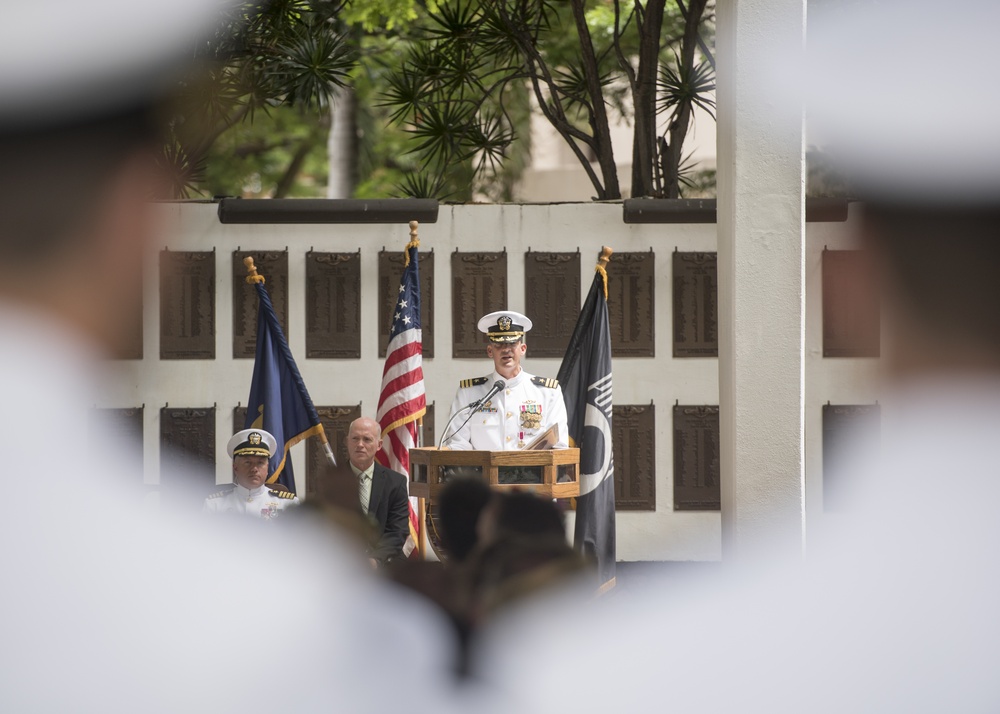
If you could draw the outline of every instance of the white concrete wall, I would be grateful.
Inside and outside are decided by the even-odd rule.
[[[233,250],[289,250],[290,345],[316,405],[362,404],[365,414],[375,414],[383,364],[377,356],[377,254],[383,248],[401,251],[407,239],[406,225],[298,226],[236,226],[219,224],[214,204],[165,204],[162,209],[169,228],[166,246],[173,250],[216,250],[216,360],[159,360],[158,245],[146,266],[143,360],[109,364],[111,380],[100,407],[146,406],[144,422],[146,482],[158,483],[160,408],[167,402],[173,407],[202,407],[217,404],[217,483],[229,483],[231,470],[224,453],[232,422],[232,407],[247,401],[253,360],[232,358],[231,254]],[[643,226],[623,224],[621,204],[442,206],[438,223],[420,226],[421,250],[435,252],[436,357],[423,363],[429,401],[437,402],[438,428],[442,427],[459,379],[486,373],[491,367],[486,359],[452,359],[450,255],[454,250],[507,249],[509,308],[525,312],[523,253],[530,247],[536,251],[581,249],[582,259],[581,301],[590,284],[594,262],[602,244],[619,251],[656,251],[655,358],[614,360],[616,404],[656,404],[656,511],[618,513],[618,556],[620,560],[712,560],[720,557],[720,514],[672,511],[672,404],[718,404],[718,365],[716,359],[672,359],[671,252],[715,250],[715,225]],[[847,243],[847,224],[810,224],[808,231],[807,282],[807,476],[811,487],[821,483],[820,406],[827,401],[848,403],[872,401],[874,360],[823,360],[821,347],[819,250]],[[311,248],[320,251],[362,251],[362,356],[360,360],[305,359],[305,255]],[[555,376],[560,359],[531,359],[530,342],[525,367],[532,373]],[[305,479],[304,447],[296,446],[292,453],[298,479]]]

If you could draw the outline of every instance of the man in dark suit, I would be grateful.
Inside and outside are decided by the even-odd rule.
[[[409,509],[406,477],[375,462],[375,456],[382,447],[381,429],[377,422],[367,417],[362,417],[351,423],[346,440],[351,472],[358,480],[358,492],[362,511],[369,519],[375,530],[373,542],[368,554],[373,566],[378,567],[402,556],[404,544],[409,533]]]

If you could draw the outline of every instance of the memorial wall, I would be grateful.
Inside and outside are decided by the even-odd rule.
[[[526,313],[534,321],[524,365],[530,373],[555,377],[602,245],[615,249],[608,269],[614,376],[614,434],[619,560],[711,560],[720,558],[716,225],[625,225],[620,204],[586,204],[441,206],[438,222],[419,225],[425,380],[429,408],[424,427],[425,444],[433,444],[460,380],[492,371],[476,321],[484,313],[505,307]],[[213,203],[162,204],[169,239],[146,265],[144,315],[129,358],[108,364],[109,384],[99,408],[112,410],[122,429],[143,435],[143,480],[153,492],[160,483],[160,445],[181,449],[213,467],[217,484],[232,480],[224,446],[235,425],[242,425],[253,366],[257,298],[244,280],[243,257],[252,256],[267,286],[305,381],[339,458],[347,424],[361,414],[375,416],[393,296],[402,270],[407,225],[221,225]],[[810,518],[820,518],[835,505],[835,497],[824,485],[824,444],[835,444],[857,418],[878,421],[874,380],[879,348],[877,301],[853,288],[852,276],[867,268],[853,245],[849,223],[808,223],[806,263],[806,508]],[[323,476],[324,456],[310,440],[292,449],[298,491],[308,497]]]

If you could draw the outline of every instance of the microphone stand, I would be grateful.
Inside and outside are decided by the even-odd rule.
[[[446,440],[445,437],[447,435],[449,439],[453,436],[470,421],[475,412],[475,408],[481,403],[477,401],[470,404],[457,411],[450,417],[443,430],[438,445],[438,450]],[[448,429],[457,416],[469,409],[469,414],[459,427],[457,427],[451,435],[448,435]]]
[[[506,387],[506,382],[502,379],[496,381],[490,391],[482,397],[459,410],[453,414],[446,424],[439,442],[438,447],[440,449],[445,440],[445,437],[452,422],[462,411],[469,410],[469,414],[459,427],[448,437],[451,438],[470,421],[476,410]]]

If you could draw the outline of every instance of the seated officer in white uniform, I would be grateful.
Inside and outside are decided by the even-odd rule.
[[[278,449],[275,437],[263,429],[246,429],[235,434],[228,443],[227,450],[233,461],[234,487],[210,495],[205,501],[204,510],[211,513],[234,513],[270,520],[286,509],[301,502],[292,492],[269,489],[267,482],[270,456]]]
[[[519,313],[511,311],[497,311],[484,316],[478,323],[478,329],[488,336],[487,354],[494,362],[494,371],[487,376],[462,380],[452,405],[451,414],[484,397],[499,379],[505,381],[505,387],[476,410],[466,424],[458,428],[469,414],[457,415],[450,429],[458,429],[445,443],[453,449],[502,450],[519,450],[553,425],[558,425],[558,439],[554,448],[566,448],[568,444],[567,413],[561,389],[555,379],[535,376],[521,369],[521,361],[527,350],[525,335],[532,327],[531,320]]]

